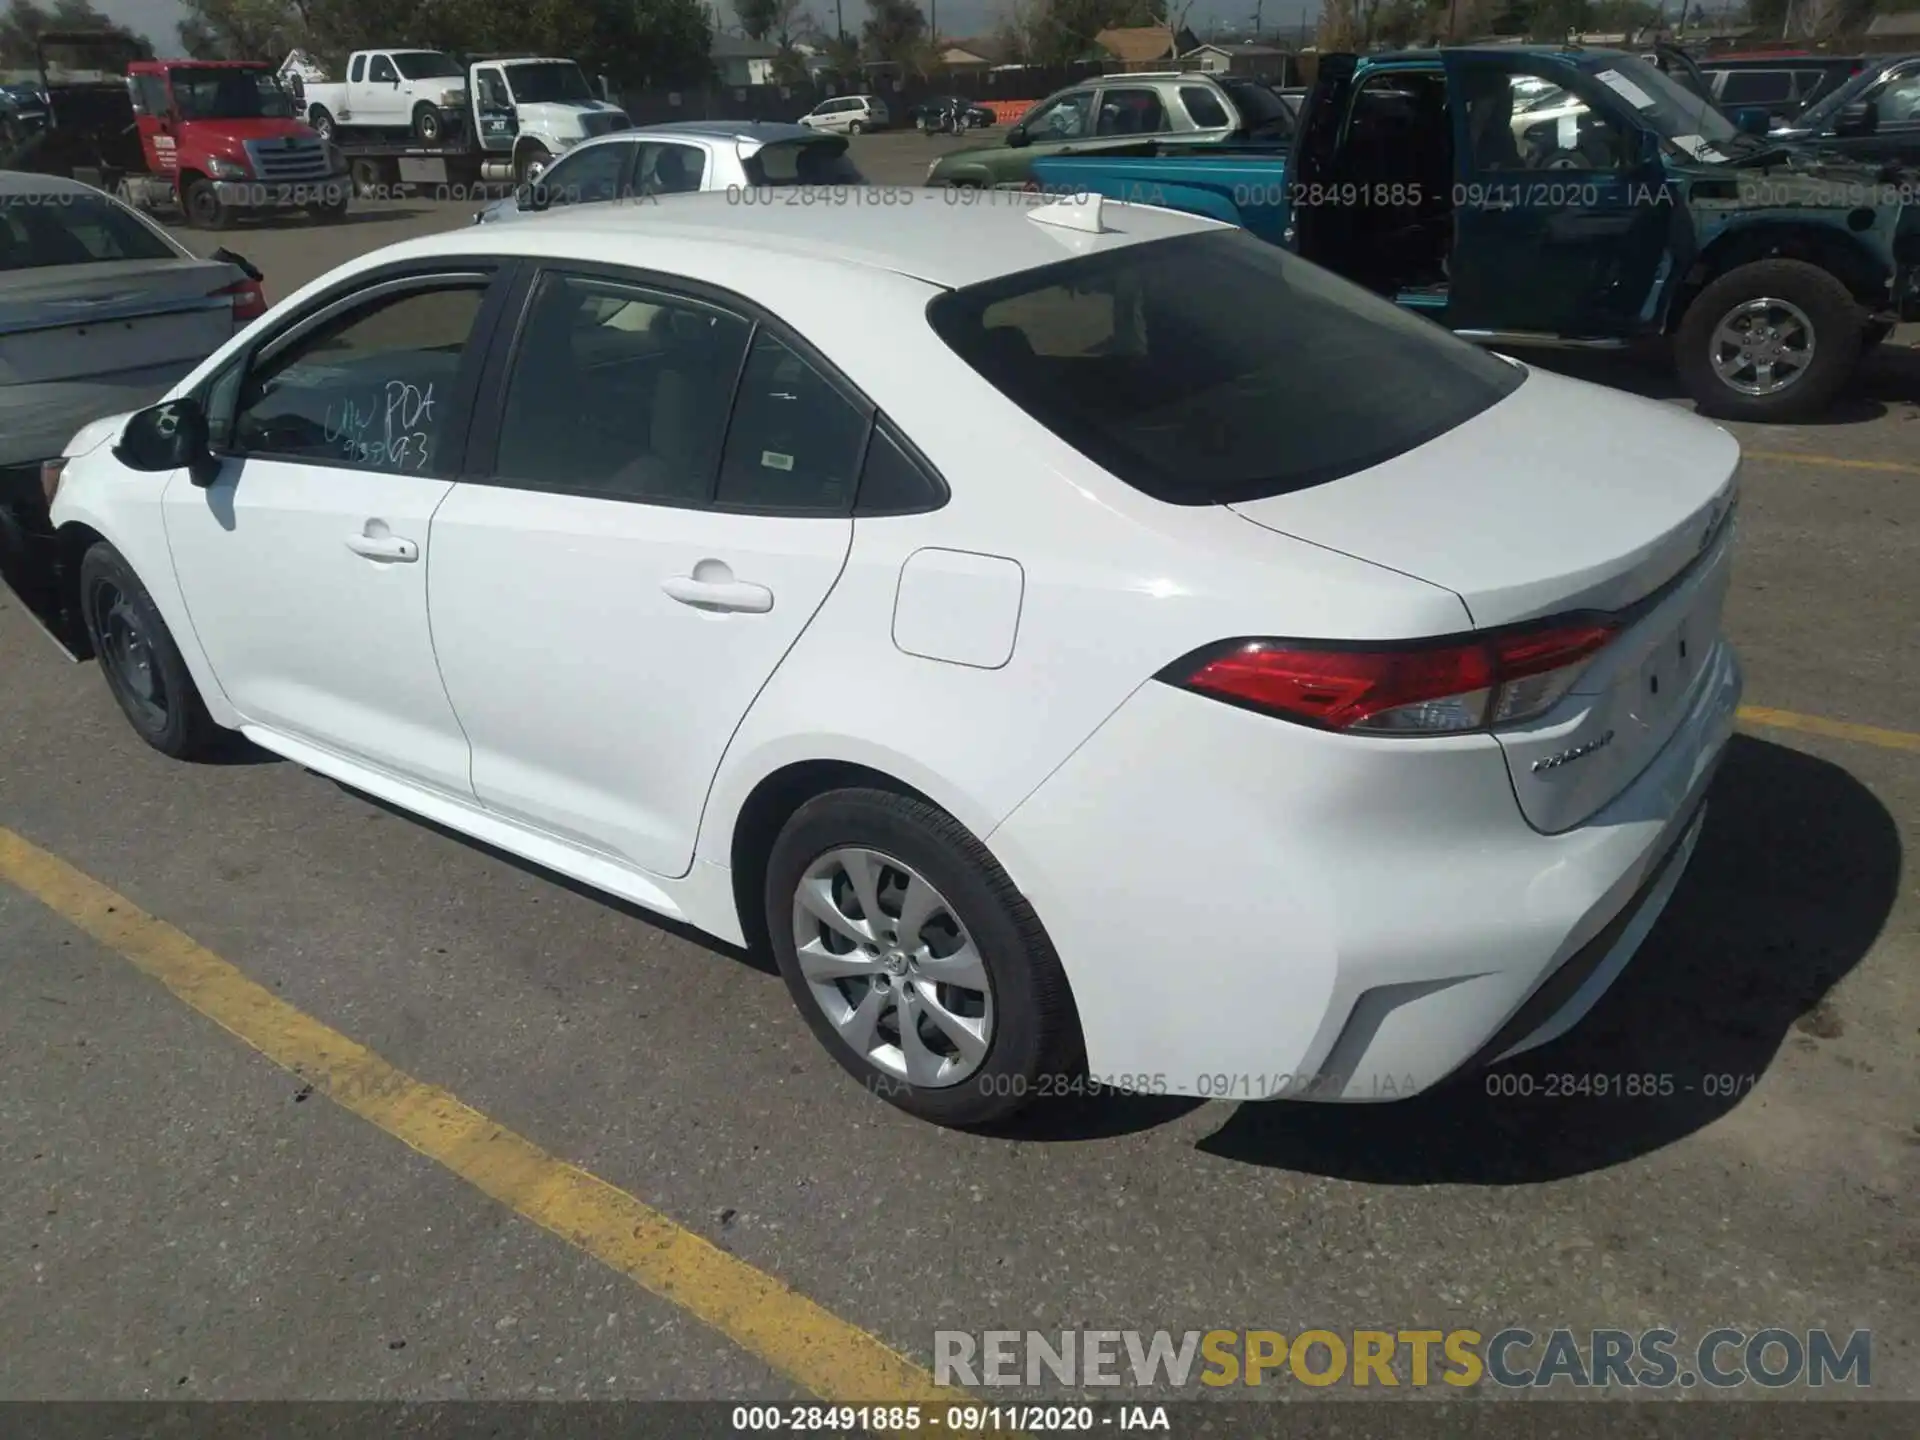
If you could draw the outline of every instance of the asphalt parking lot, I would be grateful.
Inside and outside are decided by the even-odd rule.
[[[182,767],[140,745],[92,668],[65,663],[10,598],[0,599],[0,1353],[0,1398],[797,1398],[923,1386],[937,1329],[1550,1328],[1872,1330],[1874,1395],[1920,1400],[1920,898],[1906,853],[1920,835],[1920,329],[1905,327],[1822,423],[1737,429],[1747,453],[1743,532],[1727,623],[1747,666],[1746,721],[1716,782],[1704,839],[1671,907],[1621,981],[1579,1031],[1503,1073],[1525,1077],[1497,1096],[1480,1077],[1400,1105],[1364,1109],[1113,1098],[1046,1105],[1004,1136],[946,1133],[896,1114],[846,1078],[808,1034],[767,958],[718,948],[258,752]],[[336,228],[250,226],[216,238],[258,263],[277,297],[367,247],[463,223],[473,206],[399,202],[361,208]],[[871,178],[911,184],[944,142],[907,134],[860,141]],[[1546,1096],[1555,1075],[1670,1075],[1664,1096]],[[1678,403],[1671,376],[1629,363],[1584,364],[1571,372]]]

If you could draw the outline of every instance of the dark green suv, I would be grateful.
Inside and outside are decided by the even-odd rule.
[[[1259,81],[1237,77],[1220,78],[1193,72],[1106,74],[1060,91],[1035,105],[996,144],[954,152],[932,163],[925,179],[928,185],[962,187],[1022,187],[1032,178],[1032,163],[1039,158],[1101,151],[1147,140],[1164,140],[1203,145],[1236,140],[1283,141],[1292,135],[1293,112],[1274,90]]]

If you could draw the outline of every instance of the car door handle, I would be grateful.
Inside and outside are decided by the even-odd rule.
[[[346,545],[353,552],[369,559],[393,563],[410,563],[419,560],[419,547],[415,541],[387,534],[355,534],[347,536]]]
[[[773,594],[767,587],[729,578],[699,578],[695,575],[670,577],[662,582],[661,590],[677,601],[702,610],[762,614],[773,609]]]

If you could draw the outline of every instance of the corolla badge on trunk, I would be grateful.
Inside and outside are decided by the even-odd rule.
[[[1615,737],[1614,730],[1609,730],[1596,739],[1533,762],[1530,768],[1534,774],[1559,768],[1592,754],[1607,746]]]

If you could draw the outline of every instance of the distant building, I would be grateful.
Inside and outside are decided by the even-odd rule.
[[[991,68],[996,61],[988,54],[974,49],[971,43],[956,41],[948,44],[940,53],[941,64],[949,71],[968,73],[981,72]]]
[[[767,85],[773,83],[774,64],[780,52],[778,47],[770,42],[715,32],[710,47],[710,57],[719,81],[723,86],[738,87]]]
[[[1103,30],[1095,36],[1093,58],[1104,60],[1113,68],[1130,71],[1148,70],[1171,67],[1179,56],[1198,46],[1198,40],[1188,28],[1182,27],[1178,34],[1163,26],[1114,28]]]
[[[1285,77],[1291,67],[1292,53],[1280,47],[1251,42],[1217,42],[1202,44],[1183,52],[1180,59],[1183,66],[1198,69],[1204,73],[1243,75],[1264,78]]]

